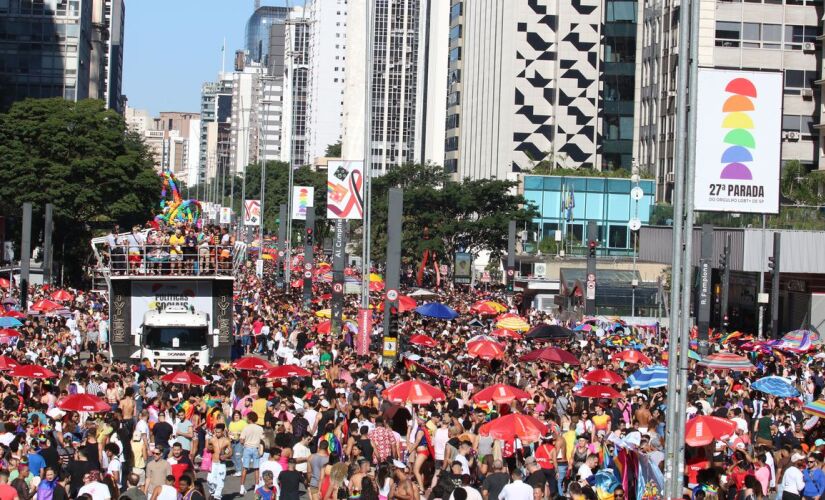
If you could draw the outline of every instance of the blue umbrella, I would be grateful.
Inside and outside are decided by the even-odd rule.
[[[627,378],[627,383],[632,387],[644,390],[663,387],[667,385],[667,379],[668,373],[667,368],[661,365],[652,365],[639,369]]]
[[[796,397],[800,395],[800,392],[785,378],[777,376],[766,376],[754,382],[751,386],[756,390],[780,397]]]
[[[12,328],[22,326],[21,322],[15,318],[11,317],[0,317],[0,328]]]
[[[457,317],[458,313],[450,307],[439,303],[433,302],[419,306],[415,310],[419,315],[446,320],[451,320]]]

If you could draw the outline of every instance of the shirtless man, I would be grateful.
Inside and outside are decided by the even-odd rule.
[[[122,399],[120,399],[119,406],[122,412],[124,421],[133,421],[135,417],[135,412],[134,389],[131,387],[127,387],[124,391],[124,395]]]
[[[640,406],[636,411],[634,416],[638,424],[638,430],[643,434],[647,432],[652,415],[648,408],[647,402],[643,400]]]
[[[396,480],[391,487],[388,498],[393,498],[399,500],[420,500],[420,493],[418,489],[409,478],[407,466],[404,463],[397,460],[393,460],[393,464],[395,467],[395,471],[394,476]]]
[[[213,461],[211,470],[207,477],[207,481],[210,493],[210,497],[220,499],[224,485],[224,481],[226,476],[227,464],[231,463],[232,455],[231,443],[229,439],[226,435],[226,428],[224,423],[219,423],[215,425],[213,435],[210,441],[213,451]]]

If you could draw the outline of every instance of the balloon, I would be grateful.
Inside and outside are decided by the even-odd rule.
[[[163,183],[161,194],[160,207],[163,212],[155,217],[155,221],[169,224],[176,223],[194,223],[199,229],[202,224],[202,213],[200,201],[193,199],[183,200],[180,195],[174,174],[168,171],[162,173]],[[170,200],[166,197],[171,189],[172,199]]]

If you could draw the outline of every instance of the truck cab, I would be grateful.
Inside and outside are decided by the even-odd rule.
[[[193,307],[174,305],[164,306],[160,304],[157,308],[146,312],[140,329],[134,332],[134,344],[140,348],[131,357],[140,359],[147,358],[154,364],[158,361],[165,366],[182,365],[191,358],[196,359],[199,366],[204,367],[210,363],[212,349],[219,346],[218,331],[210,331],[210,319],[208,313],[196,311]]]

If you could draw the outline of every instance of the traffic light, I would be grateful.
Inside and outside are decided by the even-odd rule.
[[[591,258],[595,258],[596,256],[596,250],[597,244],[595,240],[590,240],[588,246],[589,250],[588,257]]]
[[[727,254],[728,253],[724,252],[720,254],[719,261],[719,266],[721,271],[724,272],[727,267]]]
[[[776,267],[776,263],[775,259],[773,256],[769,257],[768,258],[768,266],[772,274],[775,273]]]
[[[307,227],[306,229],[306,233],[305,244],[310,247],[314,245],[313,236],[313,228],[311,227]]]

